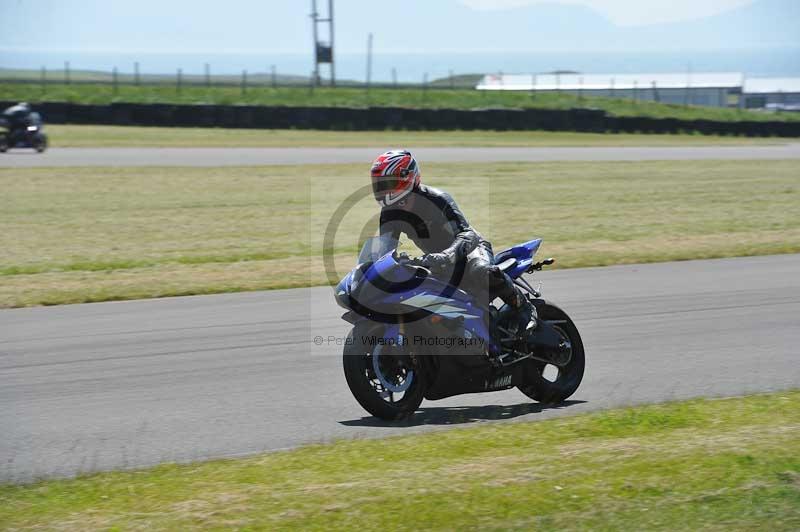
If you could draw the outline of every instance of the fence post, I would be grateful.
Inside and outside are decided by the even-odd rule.
[[[690,99],[691,93],[690,95],[692,80],[692,66],[690,62],[687,66],[687,73],[686,86],[684,96],[684,106],[688,107],[690,104]]]
[[[65,61],[64,66],[64,81],[67,86],[71,83],[70,70],[70,63],[69,61]]]
[[[395,67],[393,67],[392,70],[392,83],[394,88],[396,89],[397,87],[397,72]]]
[[[277,86],[277,82],[276,67],[273,63],[273,65],[271,65],[271,80],[272,88],[276,88]]]
[[[450,84],[450,89],[453,90],[455,89],[455,81],[454,76],[454,72],[451,68],[451,70],[449,70]]]
[[[744,74],[741,83],[741,89],[739,90],[737,106],[739,111],[745,108],[746,103],[745,102],[745,95],[744,88],[746,81]]]
[[[660,95],[658,91],[657,84],[656,80],[652,80],[652,87],[654,99],[655,102],[660,102]]]
[[[134,85],[138,87],[140,84],[140,79],[139,62],[134,62]]]
[[[179,68],[177,71],[176,82],[176,90],[178,94],[180,94],[182,90],[182,69]]]
[[[423,99],[425,99],[427,95],[428,83],[428,74],[426,71],[423,76],[422,88],[423,94]]]
[[[366,91],[369,92],[371,83],[372,66],[373,34],[369,32],[367,42],[367,51],[366,74]]]
[[[242,72],[241,83],[241,95],[245,95],[247,91],[247,70],[243,70]]]
[[[42,65],[40,73],[41,85],[41,91],[43,95],[46,94],[46,78],[47,76],[46,67]]]
[[[118,91],[118,71],[116,66],[114,66],[112,72],[112,91],[114,95],[116,95]]]
[[[578,96],[579,102],[583,102],[583,83],[584,79],[582,75],[579,78],[579,87]]]
[[[537,75],[532,73],[531,78],[531,88],[530,95],[531,99],[535,98],[536,85],[537,81]]]
[[[633,90],[634,102],[637,103],[638,103],[638,80],[634,80],[633,86]]]
[[[210,88],[211,83],[210,76],[210,67],[209,63],[205,63],[204,66],[204,76],[206,88]]]

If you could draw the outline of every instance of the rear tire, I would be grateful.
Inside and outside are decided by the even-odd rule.
[[[5,153],[8,149],[9,148],[7,135],[4,133],[0,133],[0,153]]]
[[[402,398],[397,401],[387,401],[376,388],[376,377],[373,364],[373,357],[377,353],[380,358],[379,346],[372,346],[361,339],[373,335],[380,337],[380,328],[362,332],[354,328],[349,334],[347,343],[343,352],[343,369],[348,386],[358,403],[368,412],[374,416],[386,421],[397,421],[408,417],[416,411],[424,397],[425,387],[419,371],[414,371],[409,387],[403,393]]]
[[[568,339],[572,347],[571,359],[567,365],[558,369],[558,374],[554,380],[547,379],[544,374],[547,364],[533,360],[526,362],[526,384],[519,387],[520,391],[532,399],[545,404],[561,403],[575,393],[581,383],[585,367],[585,354],[583,344],[577,328],[569,317],[562,311],[554,306],[546,304],[537,308],[539,320],[563,321],[553,325],[561,335]]]

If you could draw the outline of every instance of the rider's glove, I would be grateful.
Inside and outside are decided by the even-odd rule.
[[[422,260],[424,265],[432,271],[437,272],[443,271],[448,267],[450,263],[450,259],[446,254],[440,253],[431,253],[425,255]]]

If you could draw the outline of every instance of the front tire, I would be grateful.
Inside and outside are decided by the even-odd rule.
[[[48,142],[47,141],[47,137],[43,134],[39,134],[41,133],[35,135],[32,142],[32,146],[36,151],[36,152],[40,153],[44,152],[47,147]]]
[[[570,360],[564,367],[558,367],[538,361],[531,360],[526,363],[526,384],[519,387],[520,391],[532,399],[545,404],[552,404],[561,403],[574,394],[582,380],[585,367],[585,354],[582,340],[577,328],[567,314],[555,306],[545,304],[537,308],[539,320],[554,321],[553,327],[571,346]],[[555,371],[555,376],[550,375]]]
[[[354,328],[350,333],[343,354],[343,369],[348,386],[358,403],[368,412],[374,416],[386,421],[397,421],[408,417],[415,412],[423,400],[425,389],[421,374],[406,363],[404,368],[403,356],[393,353],[384,346],[378,345],[370,345],[366,338],[382,338],[380,327],[363,333]],[[400,393],[391,390],[403,389]]]

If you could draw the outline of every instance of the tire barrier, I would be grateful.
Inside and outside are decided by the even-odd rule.
[[[62,102],[43,102],[33,105],[48,123],[178,127],[210,127],[233,128],[347,130],[359,131],[380,130],[481,130],[518,131],[529,130],[664,134],[690,133],[760,137],[800,137],[800,121],[734,121],[686,120],[673,118],[625,117],[608,115],[604,110],[577,108],[560,110],[552,109],[414,109],[394,107],[371,107],[367,108],[218,105],[194,105],[115,103],[107,105],[91,105]],[[17,102],[0,102],[1,109]]]

